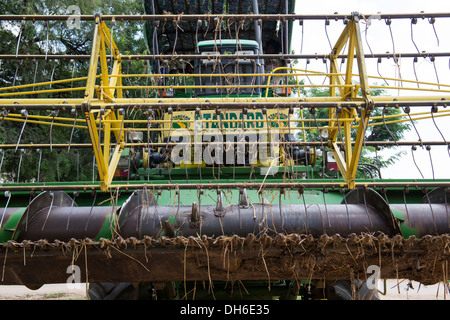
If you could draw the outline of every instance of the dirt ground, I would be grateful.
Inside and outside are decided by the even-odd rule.
[[[86,293],[86,284],[82,284],[77,288],[68,288],[67,284],[52,284],[43,286],[37,290],[31,290],[23,286],[0,286],[0,300],[85,300],[87,296]],[[379,289],[382,293],[386,292],[386,294],[381,294],[380,297],[383,300],[450,300],[450,291],[445,292],[443,283],[430,286],[425,286],[415,282],[410,282],[407,280],[386,280],[386,287],[383,280],[379,282]]]

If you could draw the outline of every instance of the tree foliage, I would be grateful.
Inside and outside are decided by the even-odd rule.
[[[70,28],[67,21],[22,21],[0,21],[0,54],[19,55],[39,54],[43,55],[60,54],[89,55],[91,51],[94,26],[94,21],[81,21],[79,28]],[[93,153],[91,149],[70,149],[58,150],[54,148],[42,150],[42,158],[39,151],[32,149],[22,151],[13,149],[3,150],[4,156],[1,166],[2,178],[5,181],[36,181],[39,173],[39,181],[90,181],[93,176]],[[0,61],[0,88],[65,79],[87,76],[89,60],[82,59],[76,60],[33,59],[9,60]],[[0,14],[21,15],[37,14],[42,15],[56,15],[75,14],[69,6],[78,6],[81,15],[106,14],[144,14],[143,1],[133,0],[93,0],[89,1],[59,0],[12,0],[2,2]],[[143,34],[144,27],[142,22],[116,21],[115,26],[111,22],[107,23],[122,54],[146,54],[146,46]],[[20,139],[20,143],[66,143],[70,141],[71,128],[52,126],[51,131],[48,124],[38,124],[27,121]],[[4,121],[0,119],[0,144],[17,144],[24,122]],[[83,96],[84,90],[17,96],[23,98],[79,98]],[[146,71],[146,63],[142,61],[134,61],[130,63],[122,62],[122,73],[142,73]],[[41,86],[35,88],[41,90],[84,87],[84,81],[74,81],[69,83]],[[72,143],[86,143],[91,141],[87,130],[74,128]],[[50,111],[29,111],[29,114],[49,116]],[[73,117],[69,111],[59,113],[59,117]],[[124,91],[125,96],[142,94],[139,92],[131,93]],[[0,93],[14,93],[19,90],[14,89],[10,91],[0,91]],[[84,117],[79,113],[79,119]],[[67,122],[70,127],[73,122]]]
[[[398,141],[402,139],[406,132],[410,130],[410,124],[406,122],[395,122],[402,118],[395,115],[400,115],[404,110],[396,108],[375,108],[371,113],[371,118],[369,121],[369,126],[366,128],[365,141]],[[360,162],[361,169],[358,173],[358,177],[367,176],[378,176],[380,172],[376,169],[384,168],[393,164],[400,159],[404,152],[397,152],[387,157],[381,152],[383,149],[392,148],[392,146],[383,146],[379,147],[367,146],[363,146]],[[327,119],[330,111],[326,108],[317,108],[313,113],[308,109],[303,109],[303,117],[306,119],[311,119],[310,126],[319,128],[328,125],[328,122],[317,119]],[[329,97],[329,90],[315,87],[308,89],[301,89],[301,96],[318,97]],[[306,132],[306,139],[309,141],[321,141],[318,129],[313,129]],[[386,94],[385,90],[381,89],[374,89],[370,92],[372,96],[380,96]],[[357,129],[352,129],[352,141],[356,138]],[[343,139],[342,133],[337,136],[339,141]],[[328,141],[322,141],[326,144]]]

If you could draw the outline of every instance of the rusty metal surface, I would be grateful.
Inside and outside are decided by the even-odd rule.
[[[251,280],[304,279],[363,279],[367,277],[366,270],[369,265],[381,266],[381,278],[406,278],[426,284],[431,284],[448,279],[448,264],[450,260],[450,235],[430,236],[419,238],[412,237],[405,239],[399,235],[395,236],[365,234],[342,237],[338,235],[315,237],[309,235],[295,234],[283,235],[279,234],[274,236],[260,235],[237,236],[152,238],[147,236],[140,240],[134,238],[93,241],[89,239],[79,240],[49,242],[45,240],[16,242],[11,241],[0,245],[0,258],[3,263],[1,284],[22,284],[33,286],[45,283],[65,283],[69,276],[66,269],[73,264],[79,266],[82,274],[81,281],[95,282],[110,281],[130,282],[149,281],[188,281],[192,280],[221,281]]]

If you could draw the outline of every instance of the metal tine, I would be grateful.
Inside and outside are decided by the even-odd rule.
[[[67,153],[69,153],[72,141],[74,131],[76,122],[77,120],[77,112],[76,108],[72,108],[74,109],[71,109],[71,113],[74,118],[73,126],[72,127],[70,136],[69,141],[68,150],[67,148]]]
[[[28,116],[28,111],[26,109],[22,109],[20,113],[21,113],[21,115],[25,117],[25,120],[20,132],[16,145],[15,149],[15,153],[17,151],[21,138],[23,132],[27,122]]]
[[[383,79],[387,86],[389,86],[389,84],[386,80],[381,74],[379,70],[379,64],[382,62],[382,58],[380,56],[377,60],[377,72],[379,76]]]
[[[340,192],[343,196],[344,203],[346,208],[347,217],[348,227],[350,231],[351,229],[351,221],[348,209],[348,205],[347,202],[344,188],[342,188],[341,187]]]
[[[328,213],[327,205],[326,200],[325,194],[328,193],[328,188],[324,188],[322,195],[323,193],[323,199],[325,207],[325,213],[327,217],[328,226],[331,228],[331,224],[330,219]]]
[[[436,235],[438,233],[437,228],[436,222],[435,220],[435,216],[432,205],[431,201],[429,197],[428,190],[425,188],[424,190],[428,203],[429,204],[433,219],[433,223]]]
[[[284,220],[282,210],[282,197],[285,193],[285,189],[283,188],[282,187],[279,191],[279,210],[281,222],[281,227],[284,231]]]
[[[2,117],[0,121],[0,123],[3,121],[6,116],[8,116],[9,112],[8,110],[2,110],[1,113]]]
[[[50,152],[52,152],[52,130],[55,117],[58,116],[59,111],[57,110],[52,110],[50,115],[52,116],[52,120],[50,126]]]
[[[309,181],[309,160],[307,155],[305,158],[305,159],[306,175],[306,179],[308,183]]]
[[[387,107],[383,107],[382,114],[383,123],[386,130],[387,130],[391,137],[393,139],[397,146],[398,146],[398,143],[394,136],[387,126],[386,122],[385,121],[385,113],[386,115],[389,111]]]
[[[94,196],[94,197],[91,207],[88,217],[85,228],[85,230],[86,232],[89,222],[92,212],[94,206],[96,201],[97,196],[97,192],[94,190],[93,189],[92,193]]]
[[[306,233],[308,233],[308,220],[307,207],[304,195],[304,191],[303,189],[299,189],[298,192],[301,194],[303,203],[304,204],[305,214],[305,223]]]
[[[8,197],[6,205],[4,209],[3,210],[2,216],[0,222],[0,227],[2,226],[3,222],[7,207],[8,207],[10,200],[12,195],[10,191],[5,191],[4,195],[7,197]]]
[[[389,201],[389,199],[387,195],[387,190],[385,187],[381,188],[382,193],[383,191],[384,197],[385,198],[388,205],[390,206]]]
[[[171,136],[172,129],[173,125],[173,112],[172,108],[169,107],[167,110],[168,114],[172,115],[171,116],[169,131],[167,139],[166,144],[165,152],[167,156],[169,156],[168,151],[168,146]],[[171,181],[171,175],[170,164],[168,164],[167,167],[168,169],[169,181]]]
[[[418,62],[418,58],[416,57],[414,57],[413,60],[413,69],[416,81],[417,81],[417,87],[420,88],[420,85],[418,81],[419,81],[418,78],[416,71],[416,63]]]
[[[417,24],[417,17],[416,19],[415,17],[411,19],[411,39],[418,53],[420,54],[420,51],[417,46],[414,40],[413,31],[413,25]]]
[[[330,46],[330,49],[333,50],[333,46],[332,45],[329,37],[327,28],[330,24],[330,20],[328,18],[326,19],[325,20],[325,32],[328,42]]]
[[[142,203],[145,208],[142,221],[144,221],[144,217],[145,218],[147,222],[150,218],[150,204],[154,205],[154,201],[152,202],[151,203],[151,199],[154,199],[154,195],[146,186],[143,190],[142,195]]]
[[[432,175],[434,181],[435,180],[435,176],[433,163],[431,155],[431,147],[432,146],[428,145],[426,147],[427,152],[428,150],[430,161],[432,171]]]
[[[36,152],[40,153],[39,154],[38,168],[37,177],[37,182],[39,182],[40,178],[40,171],[42,156],[42,149],[36,149]]]
[[[407,106],[403,108],[402,107],[403,112],[407,114],[408,114],[408,116],[412,125],[415,130],[415,131],[418,136],[419,141],[422,147],[422,140],[418,131],[410,114],[410,108],[411,107]]]
[[[53,68],[51,74],[49,88],[52,88],[52,83],[50,82],[53,82],[54,72],[56,68],[56,67],[59,63],[58,60],[54,60],[54,63]]]
[[[121,125],[119,133],[119,140],[120,138],[121,137],[124,126],[125,115],[125,111],[124,108],[120,108],[118,111],[119,115],[123,116],[122,117]],[[120,143],[118,142],[120,141],[116,141],[116,144]],[[128,169],[129,171],[129,168]],[[128,174],[129,176],[129,173]]]
[[[158,203],[159,199],[162,194],[162,190],[158,189],[156,193],[156,199],[154,205],[153,223],[153,227],[155,227],[156,219],[157,214],[158,216]]]
[[[20,149],[20,154],[18,167],[17,176],[17,183],[19,183],[20,173],[21,164],[23,156],[23,155],[25,152],[25,150],[24,149]]]
[[[201,110],[201,109],[197,107],[195,110],[194,121],[194,151],[197,150],[196,149],[196,145],[197,143],[199,126],[197,122],[197,118],[198,118],[202,119]],[[201,161],[199,161],[197,169],[199,173],[199,177],[201,182],[202,182],[202,176],[201,165]],[[202,132],[203,130],[203,122],[201,121],[200,131]],[[197,159],[197,158],[194,152],[194,164]],[[199,142],[202,143],[202,141]],[[200,137],[202,136],[201,134]]]
[[[394,40],[392,31],[391,24],[392,20],[389,18],[385,20],[386,25],[388,26],[392,43],[393,53],[393,57],[394,61],[397,66],[399,70],[399,75],[400,79],[401,79],[399,63],[398,64],[398,60],[396,57],[396,53]]]
[[[150,145],[149,145],[152,141],[151,142],[150,129],[150,120],[154,120],[155,116],[155,112],[150,108],[149,107],[147,114],[147,150],[148,154],[147,161],[147,180],[149,180],[150,170]]]
[[[78,197],[79,193],[79,191],[74,191],[73,196],[73,200],[71,204],[71,206],[69,212],[68,219],[66,227],[66,230],[68,230],[71,216],[72,211],[74,203],[75,203],[75,199]]]
[[[96,163],[95,154],[93,155],[93,159],[92,174],[92,181],[94,184],[95,180],[95,167]],[[129,167],[128,168],[129,170]]]
[[[18,60],[17,63],[15,72],[13,80],[13,85],[11,86],[15,87],[15,84],[16,80],[19,67],[22,63],[22,60]]]
[[[265,117],[266,122],[267,130],[269,145],[269,153],[270,155],[273,149],[273,142],[271,138],[271,135],[270,128],[268,120],[267,109],[263,107],[262,112]]]
[[[47,58],[49,47],[49,25],[48,21],[44,21],[44,28],[45,26],[47,30],[46,35],[46,39],[45,56],[45,60],[47,60]]]
[[[28,229],[28,220],[29,212],[28,208],[35,194],[34,192],[30,192],[30,195],[27,208],[25,211],[26,212],[25,219],[25,231],[29,230]]]
[[[365,24],[366,26],[364,31],[366,43],[372,56],[373,56],[373,52],[369,43],[368,38],[367,36],[369,27],[371,24],[372,23],[366,20],[366,24]]]
[[[180,211],[181,199],[180,190],[178,187],[175,191],[175,193],[177,196],[177,216],[179,220],[180,218]]]
[[[35,63],[35,68],[34,72],[33,83],[36,83],[36,78],[38,66],[38,61],[37,59],[33,59]],[[36,90],[35,89],[35,86],[33,84],[32,91]]]
[[[341,107],[337,107],[339,108],[335,108],[335,113],[336,119],[338,130],[337,136],[339,140],[339,136],[342,142],[344,142],[343,139],[341,132],[341,127],[339,117],[339,113],[343,112]],[[342,145],[344,152],[347,152],[346,148],[345,143],[342,143]]]
[[[111,50],[110,51],[111,69],[112,69],[114,63],[113,54],[113,46],[112,48],[113,38],[114,26],[116,25],[116,21],[114,16],[111,20],[110,35]]]
[[[407,191],[409,194],[409,188],[407,187],[405,187],[403,191],[404,204],[405,206],[407,217],[408,217],[408,221],[410,221],[409,218],[409,213],[406,199],[406,195]]]
[[[435,58],[436,57],[432,56],[431,55],[430,60],[433,64],[434,69],[436,77],[436,78],[438,85],[438,89],[440,89],[440,83],[438,74],[435,62]]]
[[[49,209],[47,213],[47,215],[44,221],[41,231],[43,231],[49,216],[50,212],[51,212],[54,200],[54,193],[52,192],[50,192],[51,202]]]
[[[101,108],[99,114],[99,124],[98,141],[98,148],[99,154],[101,151],[101,138],[102,122],[102,117],[105,113],[105,109],[103,108]]]
[[[22,37],[23,31],[25,27],[27,22],[26,20],[22,20],[20,25],[20,29],[19,34],[17,39],[16,50],[16,58],[18,55],[19,48],[21,37]]]
[[[293,144],[291,143],[289,144],[291,151],[290,155],[291,159],[291,167],[290,165],[291,173],[291,178],[292,180],[296,178],[296,173],[294,173],[294,167],[293,148]],[[294,108],[292,107],[289,108],[288,117],[288,131],[289,139],[291,139],[291,125],[290,116],[294,114]]]
[[[328,74],[329,74],[327,61],[326,58],[324,58],[322,59],[324,66],[325,64],[325,74],[324,79],[322,83],[322,85],[325,85],[325,83],[328,79],[327,73]]]
[[[72,71],[71,76],[72,80],[74,78],[75,68],[75,61],[76,60],[72,59],[70,61],[72,64]],[[71,81],[71,88],[73,88],[73,81]]]
[[[178,39],[178,31],[179,25],[178,27],[178,22],[177,20],[173,20],[173,25],[175,29],[175,37],[173,47],[172,55],[175,55],[177,41]]]
[[[308,64],[310,64],[310,59],[306,59],[305,66],[305,74],[307,78],[309,81],[310,85],[314,85],[313,84],[309,76],[308,75]]]
[[[198,189],[198,194],[197,192],[198,200],[198,217],[201,222],[201,197],[204,193],[203,189]]]
[[[216,111],[217,118],[216,121],[219,121],[220,127],[220,129],[223,137],[225,135],[224,130],[224,128],[221,115],[222,115],[221,110],[220,108],[217,108]],[[221,166],[221,162],[219,159],[218,164],[218,180],[220,181]],[[220,149],[222,152],[220,153],[218,153],[223,155],[223,145],[224,141],[221,142],[223,143],[218,145]]]
[[[437,45],[439,46],[439,38],[437,34],[437,32],[435,26],[435,19],[436,18],[433,17],[429,18],[429,23],[432,25],[435,36],[437,41]]]
[[[411,152],[413,160],[414,163],[420,174],[423,180],[424,177],[421,171],[416,162],[414,155],[414,151],[418,150],[417,149],[417,148],[414,144],[411,148]]]
[[[185,172],[186,182],[189,183],[189,176],[186,163],[184,163]]]
[[[0,149],[0,153],[2,154],[0,162],[0,173],[1,171],[1,170],[4,158],[5,152],[3,149]]]
[[[128,184],[130,179],[131,163],[131,157],[129,152],[128,161],[128,165],[127,180],[127,184]],[[95,154],[94,156],[94,162],[95,160]]]
[[[323,151],[324,154],[325,152],[325,151],[323,139],[320,133],[320,132],[316,116],[315,108],[314,107],[310,109],[310,115],[312,112],[314,119],[315,123],[319,136],[320,141],[321,143],[321,147]],[[322,180],[325,181],[325,153],[323,156],[322,175]]]
[[[432,120],[436,128],[440,134],[443,139],[443,140],[447,145],[447,142],[444,135],[443,135],[441,131],[437,125],[435,121],[434,114],[434,113],[438,112],[438,106],[432,106],[431,110],[431,114]],[[448,147],[447,150],[450,157],[450,150]]]
[[[302,54],[303,50],[303,46],[304,30],[304,22],[303,20],[299,20],[299,25],[301,28],[301,33],[300,50],[300,54]]]
[[[244,160],[244,164],[246,164],[245,161],[245,156],[247,148],[248,148],[249,152],[249,162],[250,160],[250,146],[246,146],[245,141],[246,143],[245,132],[245,121],[244,116],[248,119],[247,115],[248,113],[248,109],[243,107],[242,112],[241,126],[242,132],[242,138],[241,142],[242,142],[244,147],[243,148],[244,153],[243,154]],[[240,149],[238,148],[237,148],[238,150]]]
[[[139,221],[143,220],[141,214],[142,214],[142,210],[139,210],[138,213],[138,219],[136,219],[136,221],[135,232],[137,233],[139,229]],[[143,202],[143,197],[147,190],[145,187],[142,191],[144,191],[141,193],[141,197],[138,197],[138,206],[142,206]],[[138,194],[138,191],[136,190],[135,189],[134,194]],[[145,213],[144,214],[145,216]]]
[[[367,216],[368,217],[371,224],[372,227],[373,225],[373,223],[369,213],[368,210],[366,198],[366,190],[364,187],[363,192],[363,198],[366,212]]]

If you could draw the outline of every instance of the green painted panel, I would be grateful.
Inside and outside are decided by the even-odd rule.
[[[13,234],[19,221],[26,209],[26,207],[22,207],[24,208],[19,208],[9,216],[8,220],[4,223],[0,229],[0,242],[6,242],[13,239],[12,238]]]

